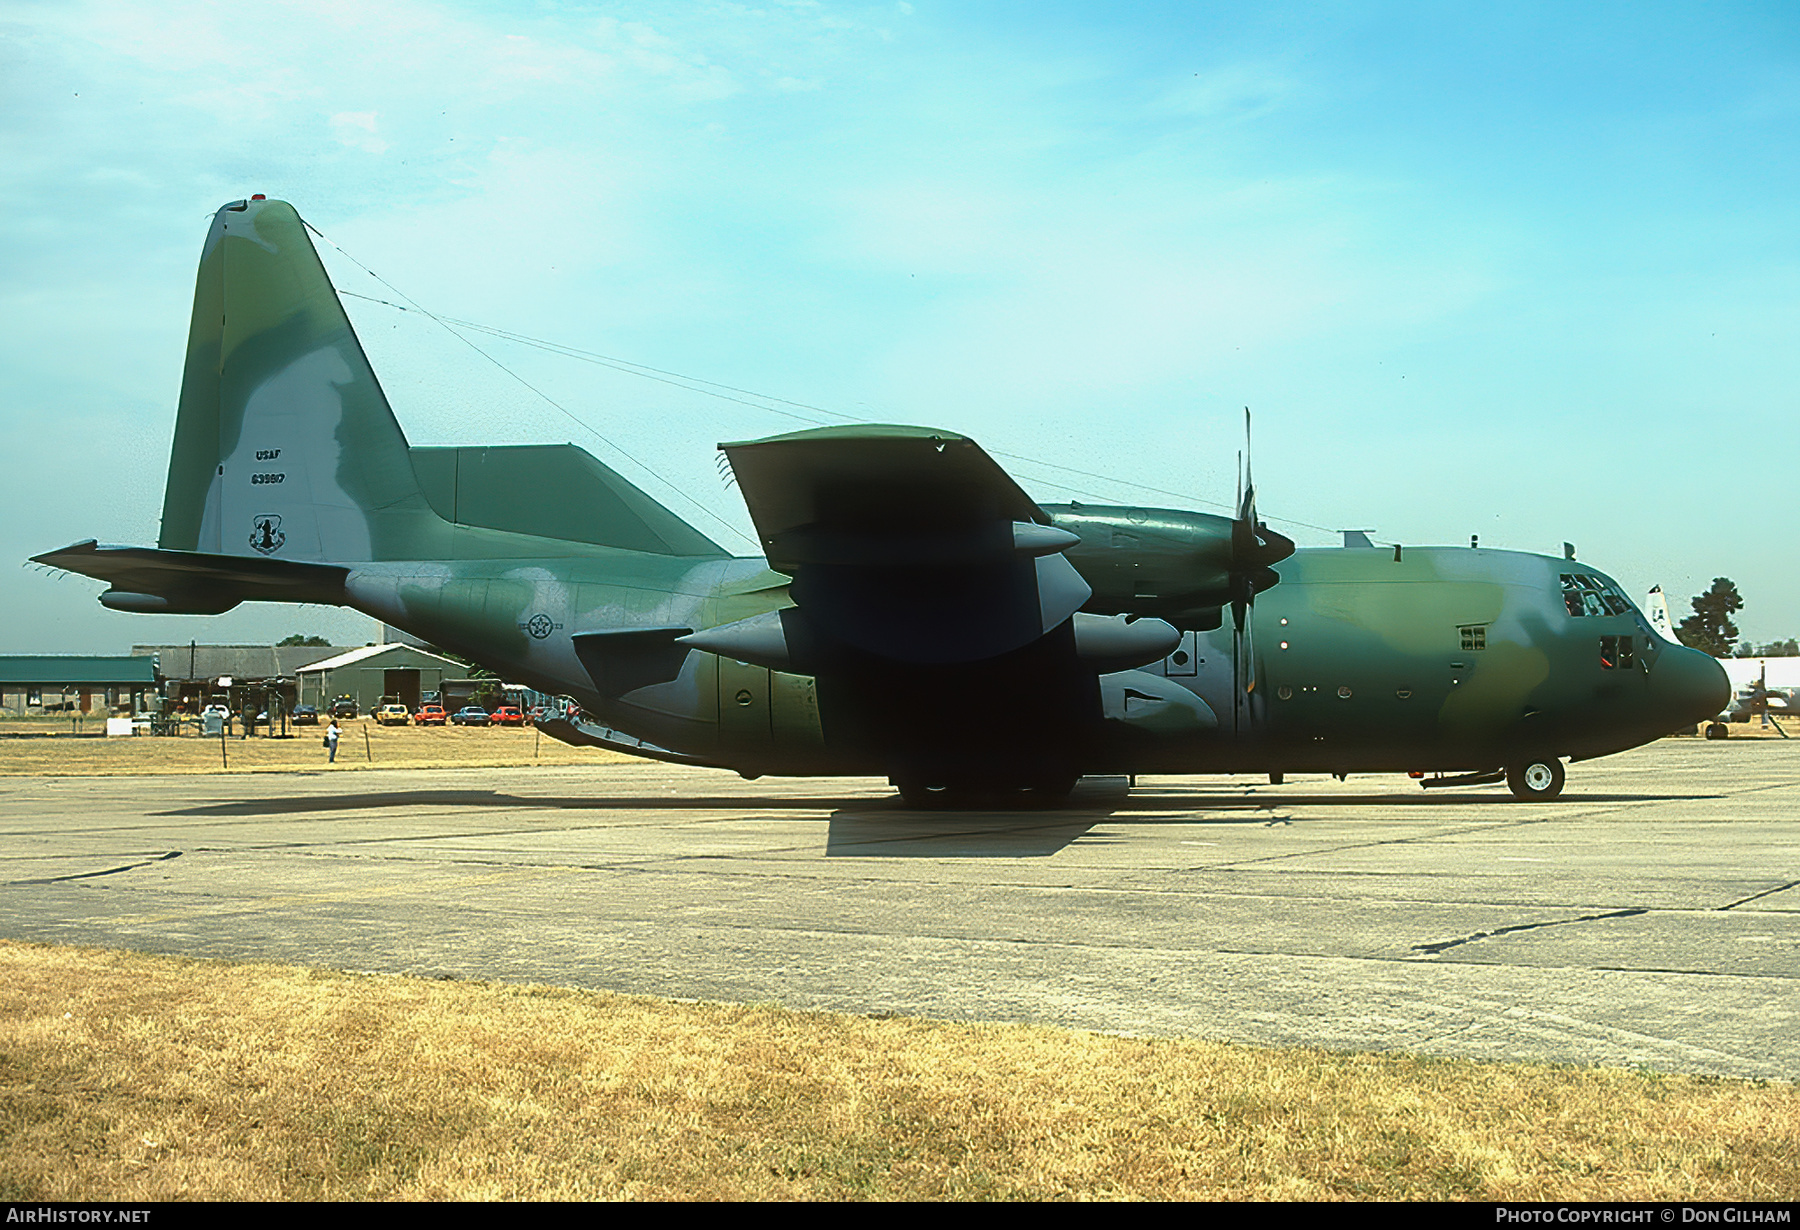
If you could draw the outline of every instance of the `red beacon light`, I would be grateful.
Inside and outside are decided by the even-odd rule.
[[[254,201],[262,201],[267,199],[265,194],[257,193],[259,194],[253,194],[250,199]]]

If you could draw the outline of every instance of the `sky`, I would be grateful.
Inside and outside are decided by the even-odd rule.
[[[1332,545],[1343,527],[1407,545],[1468,543],[1557,554],[1566,540],[1636,597],[1660,583],[1678,620],[1716,575],[1738,583],[1748,639],[1800,636],[1800,567],[1793,528],[1800,450],[1800,8],[1791,3],[1300,4],[510,3],[0,0],[0,520],[0,653],[122,653],[133,643],[260,642],[298,631],[356,645],[376,637],[371,620],[336,608],[250,604],[215,618],[115,614],[97,605],[101,583],[25,565],[27,556],[83,539],[154,544],[199,248],[214,209],[255,192],[291,201],[328,240],[319,247],[404,429],[414,444],[577,442],[737,553],[755,552],[741,501],[717,471],[715,444],[847,419],[938,426],[975,437],[1039,499],[1227,510],[1250,406],[1259,512],[1303,545]],[[446,323],[463,320],[681,377],[653,378]]]

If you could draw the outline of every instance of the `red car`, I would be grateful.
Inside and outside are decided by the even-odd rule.
[[[521,726],[525,724],[525,717],[519,708],[512,706],[501,706],[494,710],[490,719],[493,725],[504,725]]]
[[[448,716],[442,706],[431,704],[421,706],[413,718],[418,726],[432,725],[446,726]]]

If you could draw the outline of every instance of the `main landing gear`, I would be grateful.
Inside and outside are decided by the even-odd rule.
[[[906,774],[893,776],[890,780],[909,807],[920,810],[973,809],[1025,809],[1058,807],[1066,802],[1079,779],[1074,776],[1062,776],[1021,784],[964,781],[949,783],[933,782],[921,776]]]

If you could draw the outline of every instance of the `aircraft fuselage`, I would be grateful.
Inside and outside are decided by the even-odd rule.
[[[1592,757],[1639,745],[1689,721],[1716,685],[1717,665],[1704,655],[1661,639],[1609,578],[1580,562],[1509,551],[1414,547],[1402,549],[1301,549],[1275,567],[1281,583],[1258,597],[1241,635],[1230,625],[1188,632],[1164,659],[1064,690],[1075,721],[1056,753],[1077,773],[1480,771],[1531,755]],[[355,565],[345,585],[347,598],[358,609],[542,690],[569,695],[607,726],[677,754],[749,774],[893,773],[897,760],[958,761],[972,731],[915,730],[911,748],[891,746],[896,729],[905,741],[907,706],[928,702],[891,679],[898,714],[881,745],[862,745],[811,678],[694,650],[681,654],[672,675],[615,695],[601,692],[576,643],[583,632],[711,628],[791,605],[784,578],[759,559],[682,559],[595,547],[581,557]],[[978,751],[989,758],[1032,743],[1045,698],[1018,705],[991,689],[1030,689],[1032,662],[987,678],[964,678],[967,695],[935,698],[968,707],[983,729],[1013,724]]]

